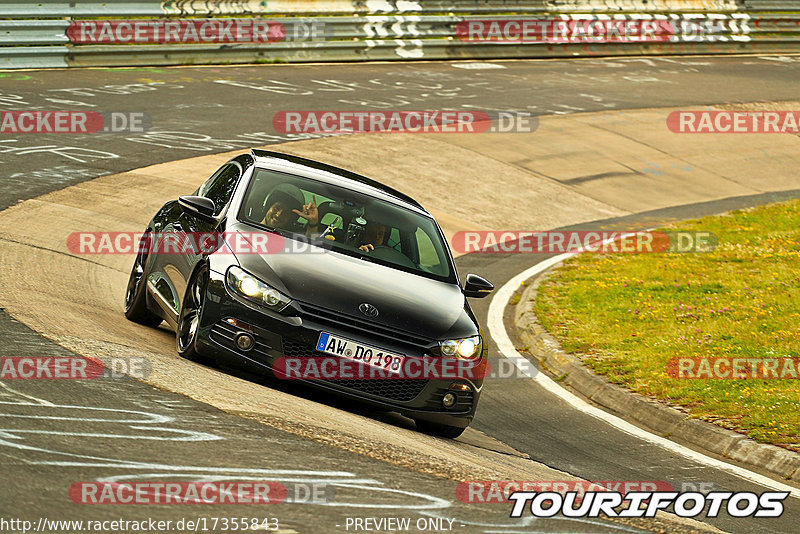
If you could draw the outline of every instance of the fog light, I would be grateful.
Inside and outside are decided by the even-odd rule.
[[[452,393],[447,393],[443,396],[442,403],[445,408],[449,408],[453,407],[456,401],[456,395]]]
[[[237,347],[243,351],[247,351],[253,348],[255,341],[253,337],[249,334],[245,333],[240,333],[236,335],[235,340]]]

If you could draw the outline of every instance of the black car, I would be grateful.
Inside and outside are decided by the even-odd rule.
[[[269,373],[323,357],[343,364],[352,359],[372,373],[348,376],[343,373],[322,377],[309,374],[297,375],[303,383],[414,418],[420,430],[447,437],[458,437],[473,419],[483,382],[480,374],[425,373],[412,377],[395,373],[398,367],[432,360],[469,362],[466,367],[485,368],[488,347],[466,297],[486,297],[494,286],[477,275],[467,275],[462,287],[444,234],[432,216],[409,196],[356,173],[308,159],[255,149],[224,164],[193,194],[165,204],[152,219],[143,235],[126,291],[125,316],[134,322],[154,326],[165,320],[176,329],[178,354],[191,360],[223,361]]]

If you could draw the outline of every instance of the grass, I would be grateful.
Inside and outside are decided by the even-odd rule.
[[[543,326],[558,338],[565,350],[577,355],[591,370],[628,389],[686,408],[691,416],[744,432],[752,438],[800,451],[800,380],[687,380],[667,377],[666,362],[674,357],[800,357],[800,200],[684,222],[677,227],[683,230],[711,231],[720,243],[712,253],[628,254],[583,254],[569,260],[541,285],[535,308]]]

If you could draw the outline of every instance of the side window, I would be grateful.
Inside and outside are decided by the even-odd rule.
[[[230,201],[239,179],[240,175],[239,168],[235,165],[230,164],[222,167],[203,184],[198,190],[197,195],[206,197],[212,200],[215,205],[215,216],[219,215]]]

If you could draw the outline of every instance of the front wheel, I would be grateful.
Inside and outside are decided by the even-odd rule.
[[[445,438],[454,439],[460,436],[466,429],[466,427],[462,428],[449,425],[440,424],[417,420],[416,425],[418,430],[424,433]]]
[[[162,319],[149,310],[146,303],[146,282],[145,269],[151,242],[151,238],[148,234],[144,234],[140,239],[138,252],[133,265],[126,290],[124,309],[125,315],[128,320],[147,326],[154,327],[159,325],[162,321]]]
[[[197,351],[197,337],[204,304],[206,287],[208,282],[208,270],[203,266],[192,276],[184,297],[179,317],[176,335],[176,345],[177,351],[180,356],[193,361],[207,363],[209,359]]]

